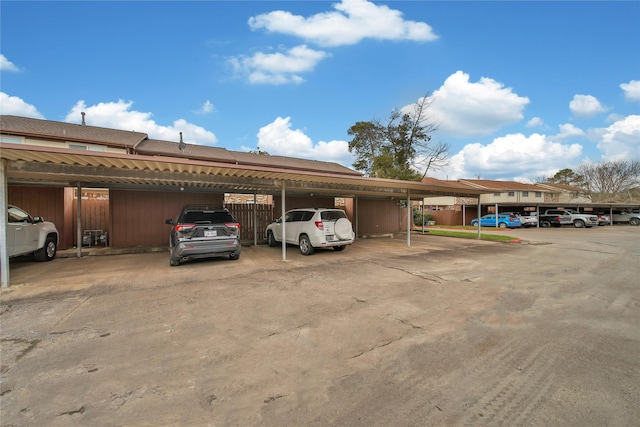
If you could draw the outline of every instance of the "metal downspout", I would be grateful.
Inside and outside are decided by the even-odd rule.
[[[286,207],[285,200],[286,192],[285,187],[285,183],[283,180],[282,184],[281,195],[281,204],[282,236],[282,243],[281,247],[282,253],[282,260],[286,262],[286,224],[285,217]]]
[[[610,226],[613,226],[614,225],[613,216],[613,210],[611,204],[610,207]]]
[[[0,279],[2,288],[7,288],[10,284],[10,275],[8,251],[7,239],[8,235],[7,230],[8,216],[7,218],[8,199],[8,195],[6,173],[6,169],[7,159],[0,159],[0,235],[1,239],[0,244]]]
[[[355,230],[356,240],[358,239],[359,233],[359,198],[357,194],[355,197],[354,217],[355,215]]]
[[[412,220],[412,209],[410,197],[410,192],[411,191],[407,190],[407,246],[411,248],[411,242]]]
[[[478,216],[477,229],[478,239],[482,238],[481,237],[481,223],[480,219],[482,215],[481,212],[481,206],[480,195],[478,195],[478,199],[477,212],[478,210],[477,218]]]
[[[81,206],[82,202],[81,191],[81,187],[80,183],[77,183],[77,230],[77,258],[82,258],[82,223]]]
[[[257,216],[257,194],[255,191],[253,195],[254,196],[253,201],[253,215],[254,235],[254,246],[257,246],[258,242],[258,237]]]

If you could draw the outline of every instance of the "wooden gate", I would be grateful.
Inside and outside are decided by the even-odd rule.
[[[241,241],[249,241],[253,242],[254,238],[254,230],[257,230],[258,242],[265,241],[265,232],[267,225],[273,222],[274,216],[273,206],[270,204],[226,204],[225,206],[240,224]],[[255,222],[254,219],[254,208],[255,210]]]

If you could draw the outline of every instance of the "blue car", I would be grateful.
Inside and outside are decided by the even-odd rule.
[[[517,228],[522,226],[520,219],[514,216],[509,215],[505,215],[499,214],[497,223],[499,228]],[[496,227],[496,214],[488,214],[481,217],[479,221],[482,227]],[[471,226],[478,226],[478,218],[474,218],[471,222]]]

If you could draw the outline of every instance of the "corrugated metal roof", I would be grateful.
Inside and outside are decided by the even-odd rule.
[[[142,188],[169,191],[178,191],[182,188],[191,190],[277,194],[285,184],[288,194],[301,194],[310,193],[349,197],[357,195],[373,197],[385,197],[406,198],[408,194],[413,198],[420,198],[432,195],[462,195],[471,196],[481,194],[482,190],[457,188],[445,182],[428,183],[371,178],[328,172],[299,170],[188,159],[175,157],[81,151],[59,148],[0,143],[0,157],[9,160],[5,171],[9,184],[39,184],[44,185],[122,188]]]
[[[103,144],[110,146],[122,148],[131,148],[141,141],[147,138],[147,134],[133,131],[127,131],[83,125],[7,115],[0,115],[0,129],[2,133],[41,138],[46,138],[57,140]]]

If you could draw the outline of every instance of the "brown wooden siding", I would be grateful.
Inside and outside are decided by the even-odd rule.
[[[70,247],[71,242],[66,242],[64,238],[66,230],[65,223],[64,188],[17,186],[7,186],[7,195],[8,203],[16,206],[26,211],[33,216],[41,216],[47,221],[54,223],[59,233],[59,249],[65,249]]]
[[[83,197],[81,203],[81,224],[82,236],[87,232],[96,232],[92,234],[94,238],[99,234],[106,234],[110,237],[109,218],[109,200]],[[77,219],[76,215],[77,209],[77,198],[74,197],[72,204],[73,219],[72,224],[72,234],[74,244],[77,244]],[[86,246],[86,241],[82,244]]]
[[[463,219],[462,210],[429,210],[425,209],[425,214],[427,213],[431,214],[434,221],[436,221],[436,225],[462,225]],[[470,225],[471,220],[477,217],[477,206],[466,206],[465,211],[465,225]]]
[[[398,204],[398,200],[363,199],[359,199],[357,204],[358,218],[358,232],[359,236],[388,234],[406,230],[406,209],[401,208]]]
[[[169,193],[150,191],[111,190],[109,203],[110,207],[110,246],[119,247],[132,247],[144,245],[168,245],[170,225],[165,224],[166,219],[175,219],[185,204],[201,204],[206,203],[222,206],[224,194],[204,193],[173,192]]]

